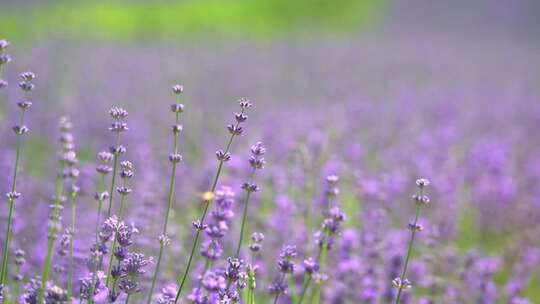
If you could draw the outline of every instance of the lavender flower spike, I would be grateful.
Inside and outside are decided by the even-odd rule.
[[[112,212],[112,206],[114,194],[116,178],[117,169],[118,169],[119,156],[127,151],[124,146],[120,145],[120,134],[128,130],[127,122],[123,122],[128,115],[128,112],[124,109],[116,106],[110,109],[109,114],[113,120],[109,129],[109,130],[115,134],[115,144],[110,149],[110,151],[113,155],[113,163],[112,172],[111,183],[109,191],[109,203],[107,215],[107,218],[111,216]]]
[[[122,185],[116,189],[120,196],[120,206],[118,214],[119,221],[122,221],[124,206],[126,201],[126,197],[132,192],[132,189],[128,187],[128,181],[132,178],[134,173],[134,169],[133,164],[129,161],[123,161],[119,164],[121,169],[120,174]],[[117,246],[117,238],[114,238],[111,249],[111,254],[109,260],[109,267],[107,272],[106,285],[108,286],[110,285],[112,274],[111,276],[114,253]]]
[[[241,124],[247,120],[246,110],[252,106],[251,102],[248,100],[243,98],[239,100],[239,105],[241,109],[241,112],[235,114],[236,123],[228,125],[227,128],[230,134],[230,137],[225,149],[217,151],[216,154],[218,161],[218,165],[214,179],[214,180],[208,195],[213,197],[224,163],[228,161],[231,157],[229,152],[235,137],[240,135],[244,132]],[[201,229],[196,229],[195,237],[185,270],[179,282],[179,288],[174,302],[177,303],[179,299],[189,273],[194,254],[198,246],[197,246],[200,235]],[[201,216],[199,222],[201,226],[204,226],[204,222],[211,200],[202,200],[206,202]]]
[[[163,223],[163,227],[159,238],[160,242],[160,247],[157,260],[155,267],[154,272],[147,299],[147,304],[151,304],[152,297],[160,267],[165,246],[169,245],[170,241],[167,232],[169,216],[174,200],[174,190],[176,182],[176,172],[177,164],[182,160],[182,156],[178,153],[178,140],[179,134],[183,128],[180,122],[180,116],[184,109],[184,105],[180,103],[180,95],[183,91],[183,86],[179,85],[175,85],[173,88],[173,92],[176,96],[176,103],[171,106],[171,110],[175,115],[175,123],[172,127],[173,141],[173,152],[170,154],[169,159],[171,163],[171,172],[167,200],[167,207]]]
[[[254,177],[256,170],[264,168],[265,162],[264,155],[266,151],[261,142],[257,142],[256,144],[251,147],[251,155],[249,159],[249,163],[252,169],[250,176],[251,181],[246,182],[242,185],[242,189],[246,192],[245,201],[241,226],[240,235],[238,242],[237,248],[235,253],[235,257],[238,258],[240,254],[240,250],[242,245],[245,226],[247,219],[247,214],[251,193],[259,190],[259,187],[252,181]]]
[[[409,224],[408,226],[411,232],[411,236],[409,241],[407,253],[405,259],[401,276],[394,279],[392,282],[398,289],[395,304],[399,304],[402,294],[403,290],[411,288],[412,286],[410,282],[406,277],[406,273],[411,255],[416,233],[423,230],[423,228],[418,222],[422,205],[428,204],[430,200],[428,196],[424,195],[424,190],[430,183],[426,178],[421,178],[416,181],[416,184],[419,189],[419,194],[412,197],[416,205],[416,209],[414,222]]]
[[[44,297],[50,274],[52,261],[52,256],[55,242],[62,227],[61,218],[62,220],[61,212],[63,209],[62,203],[67,199],[64,196],[64,180],[73,175],[78,175],[77,171],[73,171],[73,165],[78,162],[74,150],[73,137],[71,133],[72,124],[67,118],[62,118],[59,125],[61,133],[60,140],[62,147],[61,154],[59,160],[59,171],[56,178],[55,191],[51,208],[48,226],[47,247],[47,251],[42,273],[41,278],[41,287],[39,294],[38,303],[41,303]],[[33,76],[27,75],[22,78],[32,78]]]
[[[21,154],[22,136],[28,132],[28,128],[24,124],[25,113],[29,108],[31,104],[30,102],[25,102],[23,107],[19,104],[20,112],[19,125],[14,126],[13,129],[17,137],[16,144],[16,152],[15,161],[11,183],[11,190],[7,193],[7,197],[9,206],[7,227],[6,230],[3,247],[2,266],[0,273],[0,288],[3,288],[6,283],[8,275],[8,266],[9,250],[10,244],[14,205],[17,198],[21,196],[17,191],[16,182],[17,184],[17,176]],[[26,101],[28,93],[31,89],[29,90],[24,90],[24,98]],[[8,45],[7,42],[3,42],[3,46],[2,50]],[[24,80],[25,83],[30,84],[30,80]]]
[[[0,39],[0,90],[8,86],[8,82],[2,79],[3,74],[4,66],[11,61],[11,57],[7,54],[6,55],[5,51],[9,45],[8,41],[2,39],[1,41]]]

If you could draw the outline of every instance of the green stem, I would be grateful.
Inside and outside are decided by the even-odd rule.
[[[126,298],[124,303],[127,304],[128,304],[130,298],[130,294],[128,294]]]
[[[4,250],[2,266],[1,279],[1,285],[4,285],[6,282],[6,277],[8,260],[9,250],[9,246],[11,235],[11,226],[13,213],[14,205],[14,201],[10,199],[9,202],[8,226],[7,228],[5,237],[4,242]]]
[[[20,291],[20,281],[18,280],[16,280],[14,288],[14,296],[17,297],[19,295]],[[19,275],[21,273],[21,269],[19,265],[16,265],[16,271]]]
[[[176,175],[176,168],[177,164],[176,162],[172,162],[170,179],[167,200],[167,207],[163,226],[162,231],[162,236],[167,238],[167,234],[168,222],[170,213],[174,200],[174,194]],[[151,284],[146,303],[150,304],[160,268],[163,253],[165,244],[161,241],[159,253]],[[174,134],[173,145],[173,153],[178,153],[178,134]],[[178,125],[180,121],[180,113],[176,112],[175,119],[176,125]],[[179,98],[177,95],[177,106],[179,103]]]
[[[73,266],[74,244],[76,215],[76,201],[77,193],[73,192],[71,196],[72,207],[71,218],[71,232],[72,234],[69,246],[69,250],[68,271],[67,292],[68,302],[70,302],[72,298],[73,292]]]
[[[11,241],[12,227],[14,204],[15,203],[14,199],[9,199],[9,207],[8,220],[7,227],[4,240],[3,249],[2,268],[0,274],[0,285],[6,285],[7,283],[8,266],[10,241]],[[21,135],[17,133],[16,140],[16,152],[15,161],[12,178],[11,189],[12,193],[16,192],[16,186],[17,176],[20,159],[22,142]],[[25,110],[22,110],[19,119],[20,125],[22,126],[24,122]]]
[[[400,301],[403,289],[403,281],[404,281],[412,251],[413,245],[415,238],[416,233],[416,229],[412,228],[414,229],[411,229],[411,237],[408,246],[407,254],[406,257],[402,273],[400,277],[401,284],[398,288],[398,291],[395,304],[399,304],[401,302]],[[413,224],[415,228],[417,225],[420,213],[421,208],[421,204],[417,202],[416,208],[414,224]]]
[[[99,238],[99,231],[101,218],[102,200],[98,198],[98,206],[96,219],[95,232],[95,240],[96,244],[98,244]],[[102,175],[100,180],[99,187],[98,185],[99,190],[98,191],[98,195],[99,197],[101,193],[99,193],[99,191],[105,187],[105,177],[106,176]]]
[[[317,255],[317,261],[319,264],[319,270],[322,274],[324,263],[325,265],[328,243],[327,245],[328,235],[326,231],[325,231],[323,235],[322,244]],[[311,294],[309,303],[320,303],[321,291],[321,286],[320,284],[316,284]],[[313,301],[315,300],[316,302]]]
[[[97,278],[97,272],[100,267],[101,267],[102,257],[100,257],[98,262],[96,260],[96,264],[93,270],[92,277],[92,282],[89,293],[89,298],[87,302],[90,304],[93,303],[93,295],[95,286],[95,282]],[[98,204],[96,224],[95,231],[95,243],[97,247],[99,244],[99,234],[100,220],[102,205],[102,201],[99,197],[98,200]],[[105,188],[105,177],[106,176],[102,175],[98,187],[98,196],[100,196],[99,190],[100,191]]]
[[[49,279],[52,261],[53,250],[55,241],[57,236],[56,235],[57,231],[54,231],[56,228],[53,222],[50,228],[49,227],[48,236],[47,251],[41,278],[41,286],[38,299],[38,303],[42,303],[44,299],[46,285]],[[59,173],[56,180],[55,193],[54,204],[51,211],[51,221],[56,221],[59,215],[60,210],[64,184],[62,175],[64,168],[64,164],[65,163],[61,162]]]
[[[299,299],[298,304],[300,304],[302,303],[307,290],[308,290],[310,284],[312,279],[312,276],[310,275],[308,275],[308,277],[306,281],[304,283],[301,294]]]
[[[250,291],[249,304],[255,304],[255,291],[252,289],[250,289]]]
[[[114,190],[116,180],[116,176],[118,164],[119,155],[118,151],[116,150],[113,155],[113,167],[112,176],[109,194],[109,204],[108,208],[107,217],[108,219],[111,215],[112,211],[112,207],[114,192],[115,188]],[[118,149],[119,146],[120,132],[116,132],[115,147],[115,149]]]
[[[200,235],[201,230],[197,229],[191,250],[191,252],[188,260],[187,265],[179,285],[179,289],[175,298],[175,303],[177,303],[179,298],[181,294],[182,289],[185,284],[188,273],[189,273],[193,258],[194,254]],[[201,217],[201,225],[203,223],[209,208],[210,203],[206,201],[205,206],[203,213]]]
[[[248,207],[251,194],[251,191],[247,191],[246,195],[245,204],[243,210],[243,215],[240,233],[240,235],[235,255],[236,259],[237,258],[239,257],[241,246],[243,241],[243,237],[244,233],[248,210]]]
[[[147,304],[150,304],[157,279],[157,276],[159,271],[159,267],[161,263],[163,253],[164,249],[164,245],[162,244],[161,243],[160,247],[157,261],[155,270],[153,275],[150,289],[148,293]]]

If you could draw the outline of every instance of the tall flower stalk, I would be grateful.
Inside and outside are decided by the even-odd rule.
[[[252,168],[252,172],[250,176],[250,180],[242,185],[242,189],[246,192],[245,198],[240,234],[235,254],[235,257],[238,258],[240,254],[240,250],[242,245],[245,227],[247,220],[248,207],[251,195],[251,193],[258,191],[259,189],[258,185],[253,182],[253,180],[256,170],[259,170],[263,168],[265,164],[264,153],[265,155],[265,149],[260,141],[251,147],[251,155],[249,159],[249,163],[251,168]]]
[[[415,212],[415,217],[413,222],[408,224],[408,227],[411,232],[406,255],[401,276],[396,278],[392,281],[394,285],[398,290],[395,302],[395,304],[399,304],[400,302],[403,290],[410,289],[412,286],[410,282],[406,277],[406,274],[413,247],[416,234],[424,229],[423,226],[418,223],[422,206],[427,204],[431,201],[428,196],[424,194],[424,190],[430,183],[426,178],[421,178],[416,181],[416,184],[419,189],[419,194],[413,195],[413,199],[415,203],[416,207]]]
[[[15,256],[16,273],[14,276],[14,282],[15,280],[14,287],[14,295],[19,295],[20,293],[20,285],[22,281],[23,283],[24,277],[21,270],[24,265],[26,262],[26,253],[21,249],[19,249],[14,252]]]
[[[228,125],[227,128],[230,134],[230,137],[224,150],[218,150],[216,154],[218,161],[218,166],[216,172],[210,191],[206,193],[205,198],[203,196],[204,208],[202,214],[199,220],[195,221],[193,225],[196,231],[189,257],[188,258],[187,264],[183,274],[179,280],[179,287],[175,299],[175,303],[177,303],[179,299],[189,273],[195,252],[196,251],[201,232],[205,226],[204,222],[211,202],[213,198],[224,163],[230,160],[231,156],[229,152],[235,137],[240,135],[244,132],[241,124],[246,121],[248,117],[245,113],[246,110],[252,106],[250,101],[242,98],[239,102],[241,112],[235,114],[236,123]]]
[[[112,120],[109,130],[115,134],[115,140],[114,145],[110,147],[109,152],[103,152],[98,155],[103,164],[97,167],[97,171],[101,174],[101,183],[105,188],[105,175],[112,171],[111,182],[108,192],[96,192],[96,199],[98,202],[98,210],[96,226],[96,239],[95,248],[93,248],[93,253],[94,263],[92,271],[92,276],[89,291],[89,303],[93,303],[93,295],[98,278],[98,272],[102,265],[103,255],[107,253],[103,247],[108,239],[104,241],[100,236],[100,218],[103,201],[108,200],[107,220],[112,218],[113,197],[116,184],[116,177],[118,169],[120,155],[126,153],[126,148],[120,144],[120,134],[128,130],[127,124],[124,120],[128,117],[128,112],[122,108],[115,106],[110,109],[109,114]],[[106,164],[112,159],[113,165],[110,169]],[[114,222],[119,220],[114,215]],[[107,275],[107,284],[109,280]]]
[[[74,183],[72,186],[70,194],[71,208],[71,228],[70,226],[71,237],[69,245],[68,267],[67,290],[67,297],[68,301],[71,301],[73,294],[73,285],[74,263],[74,255],[75,241],[76,229],[77,207],[77,202],[78,194],[80,190],[78,186]]]
[[[11,61],[11,58],[5,51],[8,47],[11,44],[6,40],[2,39],[1,41],[0,39],[0,90],[8,86],[8,82],[2,79],[5,66]]]
[[[184,110],[184,105],[180,101],[180,96],[183,91],[183,86],[179,85],[175,85],[173,88],[173,92],[176,96],[176,103],[171,106],[171,110],[175,115],[175,123],[171,128],[173,136],[173,151],[169,156],[169,160],[171,163],[171,172],[167,200],[167,206],[165,216],[161,233],[158,239],[159,239],[160,247],[149,292],[148,291],[147,304],[150,304],[160,268],[164,250],[164,248],[170,244],[170,239],[167,234],[168,223],[170,211],[174,202],[174,192],[176,180],[176,168],[178,163],[182,160],[182,156],[178,151],[178,137],[183,128],[180,122],[180,117]]]
[[[121,197],[119,211],[117,216],[119,221],[122,222],[124,209],[127,196],[132,192],[132,189],[128,187],[128,182],[133,176],[133,164],[129,161],[122,161],[120,165],[121,168],[120,175],[122,182],[122,186],[117,187],[117,191]],[[113,265],[113,260],[118,240],[115,236],[111,248],[111,252],[109,260],[108,267],[106,282],[106,286],[110,287],[111,279],[111,272]]]
[[[60,140],[62,146],[62,150],[59,159],[59,171],[56,178],[55,187],[55,192],[53,198],[53,204],[49,207],[51,208],[48,225],[47,246],[46,255],[41,276],[41,288],[38,299],[38,304],[43,301],[52,266],[53,251],[55,242],[62,227],[62,217],[63,203],[66,199],[64,195],[64,183],[67,178],[78,176],[78,171],[72,167],[78,162],[74,148],[73,137],[71,133],[72,124],[66,118],[62,118],[60,122],[60,129],[61,133]]]
[[[96,170],[100,176],[100,178],[97,186],[97,190],[94,197],[98,204],[97,208],[95,230],[95,242],[98,242],[99,233],[99,229],[101,222],[101,214],[104,201],[108,199],[109,195],[105,190],[106,186],[106,176],[111,173],[112,169],[108,164],[110,163],[113,158],[113,154],[107,151],[103,151],[98,153],[97,157],[100,163],[96,168]]]
[[[63,173],[64,177],[71,181],[71,185],[69,193],[69,197],[71,206],[71,216],[70,227],[66,231],[68,238],[68,267],[66,293],[68,301],[72,299],[73,291],[73,281],[74,263],[73,259],[75,243],[74,245],[74,239],[76,232],[76,220],[77,198],[80,190],[77,184],[77,179],[79,175],[79,171],[75,166],[78,162],[75,150],[75,145],[71,131],[71,123],[67,118],[63,118],[63,122],[61,122],[63,133],[61,140],[64,146],[64,149],[70,154],[66,162],[66,168]]]
[[[286,282],[288,274],[294,273],[296,266],[293,260],[297,254],[296,247],[288,245],[284,246],[280,253],[280,257],[277,264],[280,275],[277,280],[272,283],[269,288],[269,293],[274,296],[273,302],[274,304],[278,303],[279,297],[286,292],[288,287]]]
[[[252,243],[249,245],[249,249],[251,252],[251,262],[247,266],[247,286],[248,290],[245,302],[247,304],[254,304],[255,302],[256,278],[258,267],[255,260],[257,255],[262,248],[262,243],[264,239],[264,234],[258,232],[254,232],[251,236]]]
[[[5,234],[3,248],[2,267],[0,273],[0,289],[7,283],[9,259],[9,250],[12,233],[12,226],[14,206],[16,201],[21,195],[17,190],[17,174],[18,172],[22,147],[22,137],[29,132],[28,127],[24,125],[25,112],[31,107],[32,103],[26,100],[29,92],[33,90],[34,85],[31,81],[35,78],[35,74],[31,72],[26,72],[21,74],[22,81],[18,85],[24,93],[24,100],[17,103],[20,110],[18,126],[17,124],[12,128],[16,135],[16,149],[15,160],[11,184],[11,190],[7,194],[9,208],[7,226]],[[3,49],[7,46],[2,41]]]
[[[127,123],[123,120],[128,116],[128,112],[125,109],[115,106],[108,112],[113,120],[109,129],[111,131],[115,134],[115,142],[114,146],[110,147],[110,151],[113,155],[113,162],[111,182],[109,192],[109,202],[107,214],[108,219],[112,214],[112,207],[115,187],[116,185],[116,178],[120,155],[125,153],[126,151],[125,147],[120,144],[120,134],[128,129]]]
[[[318,247],[318,252],[315,259],[309,258],[304,261],[304,268],[308,278],[304,278],[304,282],[298,304],[302,303],[308,289],[313,281],[316,283],[311,294],[309,303],[319,303],[321,298],[321,283],[327,278],[323,271],[323,267],[325,264],[328,251],[333,247],[334,239],[339,233],[341,228],[341,224],[345,219],[345,215],[339,207],[336,199],[340,191],[338,187],[339,177],[335,175],[329,175],[326,179],[326,185],[325,198],[324,202],[325,206],[323,213],[326,216],[321,225],[320,230],[315,233],[315,240]]]

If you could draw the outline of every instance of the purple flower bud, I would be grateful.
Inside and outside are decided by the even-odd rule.
[[[116,121],[110,124],[112,125],[109,128],[110,131],[117,132],[123,132],[129,130],[127,123],[123,122]]]
[[[132,170],[121,170],[120,174],[121,178],[125,179],[129,179],[133,177],[134,174]]]
[[[112,160],[114,156],[113,155],[113,154],[106,151],[103,151],[98,153],[98,159],[102,162],[106,163]]]
[[[291,261],[287,259],[282,259],[278,260],[278,268],[280,272],[285,273],[293,273],[295,268],[295,264]]]
[[[162,235],[159,235],[158,239],[161,246],[166,246],[170,245],[171,241],[169,237],[165,234],[160,234]]]
[[[0,66],[1,66],[10,62],[11,61],[11,57],[7,54],[0,54]]]
[[[319,265],[316,260],[311,257],[309,257],[309,258],[303,261],[305,271],[309,274],[312,274],[319,271]]]
[[[292,245],[287,245],[283,247],[280,253],[280,257],[283,258],[293,258],[297,256],[296,246]]]
[[[409,230],[419,232],[424,230],[424,227],[420,224],[409,223],[408,225],[408,229],[411,229]]]
[[[429,180],[424,178],[421,178],[416,180],[416,185],[420,188],[425,188],[430,185],[430,181]]]
[[[258,158],[254,156],[251,156],[249,159],[250,166],[255,169],[263,169],[265,164],[266,163],[264,158]]]
[[[211,261],[215,261],[220,258],[223,252],[223,249],[219,241],[214,239],[210,239],[202,243],[201,246],[200,252],[202,256]]]
[[[339,181],[339,177],[336,175],[330,175],[326,177],[326,181],[327,181],[329,185],[334,185],[335,187]]]
[[[121,169],[124,171],[133,171],[134,167],[132,163],[133,162],[127,161],[122,161],[120,164]]]
[[[240,259],[236,258],[232,258],[231,257],[227,258],[227,260],[228,265],[227,266],[224,273],[225,278],[229,280],[230,282],[234,283],[239,280],[240,276],[240,272],[244,265],[244,261]]]
[[[276,280],[269,286],[268,291],[271,295],[277,295],[281,294],[286,293],[288,287],[286,283],[281,280]]]
[[[242,98],[238,101],[240,106],[243,109],[247,109],[251,107],[252,105],[250,101],[251,100],[245,99],[247,98]]]
[[[119,147],[113,146],[112,145],[109,149],[110,152],[114,154],[124,154],[126,152],[126,148],[122,145],[117,146]]]
[[[22,72],[20,76],[23,81],[30,81],[35,79],[36,77],[36,76],[33,72],[27,71],[29,72]]]
[[[100,193],[95,193],[94,198],[99,201],[105,201],[109,196],[108,192],[102,192]]]
[[[128,251],[125,247],[127,246],[120,246],[115,248],[114,255],[117,260],[121,261],[125,259],[128,253]],[[120,269],[119,270],[120,272]]]
[[[7,40],[3,39],[1,40],[0,41],[0,50],[5,50],[10,44]]]
[[[262,156],[264,155],[266,151],[263,145],[262,146],[262,142],[257,142],[256,144],[251,147],[251,152],[254,156],[259,157],[257,156]]]
[[[76,185],[72,185],[71,188],[71,194],[74,195],[75,195],[80,192],[80,188]]]
[[[216,156],[219,161],[227,162],[228,161],[231,159],[231,155],[229,153],[225,153],[223,150],[219,150],[217,151],[216,152]]]
[[[111,172],[112,170],[112,168],[106,165],[99,165],[96,167],[96,171],[101,174],[105,175]]]
[[[209,271],[204,276],[201,282],[203,287],[208,291],[211,292],[217,292],[226,288],[226,281],[224,277],[220,275],[213,271]]]
[[[120,107],[115,106],[110,109],[109,114],[112,118],[116,120],[120,120],[125,118],[128,116],[128,112],[124,109]]]
[[[227,126],[227,128],[230,134],[235,135],[241,135],[243,132],[243,128],[240,126],[231,124]]]
[[[8,86],[8,82],[4,80],[0,79],[0,89],[2,89]]]
[[[133,190],[127,187],[117,187],[116,189],[119,194],[122,195],[127,195],[131,193],[132,191]]]
[[[202,224],[199,220],[196,220],[192,222],[192,226],[197,230],[201,231],[207,228],[207,225],[206,224]]]
[[[13,127],[13,131],[18,135],[23,135],[28,133],[29,131],[29,130],[26,126],[22,125],[23,126],[15,126]]]
[[[184,89],[182,85],[176,84],[178,85],[174,85],[172,88],[174,94],[178,95],[182,93]]]
[[[259,191],[259,186],[258,188],[257,184],[250,182],[246,182],[242,184],[242,189],[248,192],[255,192]]]
[[[430,198],[426,195],[413,195],[413,200],[418,204],[422,204],[426,205],[430,203]]]
[[[171,153],[170,155],[169,153],[169,161],[172,163],[177,163],[181,162],[183,158],[181,154],[176,153],[175,155],[175,153]]]
[[[19,82],[19,86],[23,91],[28,92],[34,89],[34,84],[30,83],[31,82],[21,81],[23,82]]]
[[[178,135],[183,129],[183,126],[181,125],[173,125],[171,128],[172,131],[174,135]]]
[[[20,197],[22,195],[18,192],[14,191],[12,192],[8,192],[6,195],[9,201],[14,201]]]
[[[243,113],[236,113],[235,116],[236,121],[239,123],[241,123],[246,121],[248,117]]]
[[[120,266],[114,265],[111,270],[111,275],[113,279],[115,279],[119,278],[122,274],[122,270]],[[122,252],[122,254],[125,254],[125,249],[120,247],[115,251],[119,252]],[[115,258],[116,256],[118,260],[123,260],[125,257],[126,256],[121,256],[121,259],[118,259],[116,252],[115,253]]]
[[[172,104],[171,107],[171,111],[175,113],[182,113],[184,110],[184,105],[182,104]]]
[[[32,102],[26,101],[22,101],[17,103],[18,107],[22,109],[23,110],[27,110],[32,106]]]
[[[409,280],[405,278],[403,281],[398,277],[397,277],[391,281],[396,288],[401,289],[408,289],[412,288],[412,286]]]
[[[254,232],[253,234],[252,232],[251,238],[253,242],[257,243],[261,243],[264,239],[264,234],[259,232]]]

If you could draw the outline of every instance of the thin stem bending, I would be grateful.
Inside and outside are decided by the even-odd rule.
[[[31,72],[26,72],[21,74],[22,81],[18,85],[24,93],[24,100],[17,103],[20,110],[19,123],[12,128],[16,135],[16,146],[15,159],[11,183],[11,190],[6,194],[9,206],[7,226],[4,237],[2,263],[0,274],[0,286],[2,289],[7,282],[8,272],[10,243],[11,239],[14,207],[15,202],[22,195],[17,190],[17,175],[19,167],[22,147],[22,137],[29,132],[29,128],[24,125],[25,112],[31,107],[32,103],[28,101],[26,101],[28,93],[34,88],[34,84],[31,81],[35,78],[35,74]]]
[[[177,303],[180,297],[192,264],[195,251],[198,247],[198,243],[201,231],[206,228],[205,227],[204,221],[208,212],[209,206],[213,199],[214,195],[224,163],[231,159],[230,150],[235,136],[240,136],[243,132],[242,123],[246,121],[248,117],[245,113],[246,110],[252,106],[251,102],[245,99],[240,99],[239,104],[242,112],[235,114],[236,123],[228,125],[227,128],[230,136],[227,144],[225,150],[219,150],[215,153],[218,160],[218,164],[216,172],[210,191],[203,194],[203,201],[205,205],[200,219],[193,222],[196,231],[190,254],[188,258],[187,264],[182,276],[179,279],[179,288],[175,297],[175,303]]]

